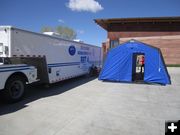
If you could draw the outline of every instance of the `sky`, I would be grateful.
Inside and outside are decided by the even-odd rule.
[[[59,25],[66,26],[74,29],[77,33],[77,38],[85,42],[86,43],[101,46],[102,42],[106,41],[107,36],[107,32],[102,28],[95,23],[93,19],[104,18],[121,18],[144,17],[155,17],[176,16],[180,16],[180,0],[0,0],[0,25],[9,25],[23,29],[35,32],[39,32],[43,26],[48,26],[55,27]]]

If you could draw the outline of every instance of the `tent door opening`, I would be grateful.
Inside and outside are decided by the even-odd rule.
[[[133,57],[132,61],[133,59],[132,64],[132,81],[143,81],[144,79],[144,74],[145,68],[144,70],[145,65],[144,67],[145,63],[145,57],[144,53],[133,53]]]

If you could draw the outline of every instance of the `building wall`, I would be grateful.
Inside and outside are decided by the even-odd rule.
[[[103,59],[103,63],[105,59],[108,52],[110,48],[110,43],[109,45],[110,41],[108,38],[106,41],[102,43],[102,53],[103,57],[102,55]]]
[[[112,40],[115,40],[121,38],[136,37],[140,37],[144,36],[142,37],[155,36],[163,36],[167,35],[165,36],[170,35],[180,35],[180,32],[154,32],[146,31],[142,32],[134,31],[126,31],[124,32],[108,32],[108,38]]]
[[[131,39],[134,39],[151,45],[156,47],[160,48],[166,64],[180,64],[180,32],[108,32],[108,35],[106,43],[106,52],[107,52],[110,47],[111,47],[110,42],[112,40],[118,40],[120,44],[127,41]],[[103,54],[104,58],[106,57],[106,53],[105,53]]]
[[[159,36],[143,37],[138,37],[124,38],[120,38],[120,43],[122,43],[126,42],[131,39],[134,39],[153,46],[160,48],[161,51],[164,58],[166,64],[180,64],[180,35],[176,35],[172,36]]]

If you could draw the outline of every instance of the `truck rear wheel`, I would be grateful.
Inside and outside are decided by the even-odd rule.
[[[14,76],[10,77],[7,81],[5,88],[4,95],[5,100],[9,102],[16,102],[20,100],[21,100],[24,95],[25,89],[25,79],[22,78],[24,77],[18,76]]]

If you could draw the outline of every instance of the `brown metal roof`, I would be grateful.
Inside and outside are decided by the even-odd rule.
[[[153,17],[137,18],[118,18],[102,19],[95,19],[94,21],[99,25],[106,30],[108,30],[108,28],[110,25],[117,24],[121,25],[124,24],[130,24],[134,25],[132,24],[145,23],[165,23],[163,22],[168,23],[172,23],[176,22],[180,23],[180,16],[175,16],[177,17]]]

